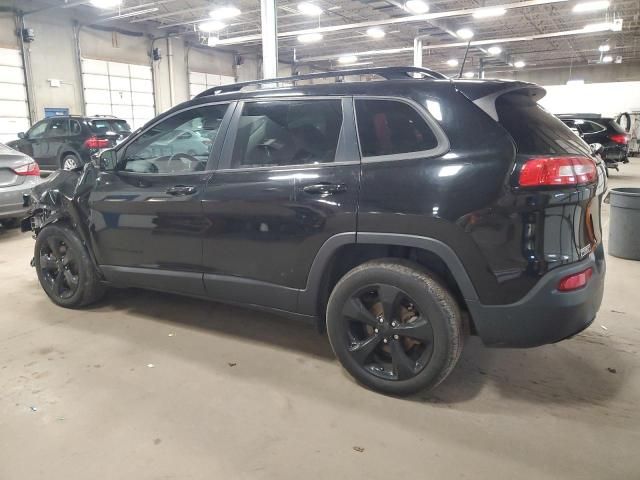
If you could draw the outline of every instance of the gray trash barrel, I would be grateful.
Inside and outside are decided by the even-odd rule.
[[[640,188],[615,188],[610,190],[610,209],[609,254],[614,256],[634,260],[640,260]]]

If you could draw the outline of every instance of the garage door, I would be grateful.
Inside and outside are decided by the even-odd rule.
[[[155,117],[154,94],[151,67],[144,65],[138,65],[91,59],[82,59],[82,75],[87,115],[112,115],[124,119],[134,128],[140,127],[150,120]]]
[[[17,139],[17,133],[28,130],[30,125],[28,111],[27,98],[24,77],[23,65],[20,50],[0,48],[0,142],[5,142]]]
[[[189,78],[190,88],[190,96],[193,98],[200,93],[210,88],[217,86],[235,83],[234,77],[229,76],[196,72],[190,72]]]

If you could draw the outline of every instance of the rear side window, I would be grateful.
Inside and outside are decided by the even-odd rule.
[[[403,102],[391,100],[374,100],[365,99],[356,101],[356,110],[358,131],[362,156],[367,157],[410,153],[431,150],[438,146],[437,138],[422,116],[411,106]]]
[[[547,112],[533,99],[525,93],[512,92],[502,95],[496,101],[496,109],[500,123],[511,135],[516,145],[517,153],[527,155],[591,155],[587,145],[559,119]]]
[[[245,104],[240,118],[233,152],[231,168],[244,168],[327,163],[334,162],[343,120],[341,100],[318,100],[250,102]]]

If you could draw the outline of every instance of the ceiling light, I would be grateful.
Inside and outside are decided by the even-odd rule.
[[[338,63],[345,64],[352,64],[357,62],[358,61],[358,57],[354,55],[346,55],[338,58]]]
[[[471,30],[467,28],[462,28],[456,31],[456,35],[460,38],[464,40],[469,40],[474,36],[474,32]]]
[[[608,8],[610,4],[610,0],[594,0],[596,1],[583,2],[576,4],[573,8],[573,12],[576,13],[591,12],[595,11],[604,10]]]
[[[475,76],[474,72],[469,71],[467,72],[466,72],[462,75],[466,78],[473,78]]]
[[[384,30],[378,27],[372,27],[366,30],[366,32],[368,36],[375,39],[379,39],[385,37],[386,33]]]
[[[311,33],[299,35],[297,38],[299,42],[304,43],[313,43],[319,41],[323,39],[323,35],[320,33],[314,32],[316,33]]]
[[[218,19],[227,19],[232,18],[238,16],[242,13],[240,9],[236,7],[232,6],[223,6],[210,11],[210,17]]]
[[[488,8],[483,8],[474,12],[472,16],[477,19],[481,19],[485,18],[501,16],[506,13],[506,9],[498,7],[490,7]]]
[[[227,26],[224,23],[216,20],[212,20],[210,21],[204,22],[199,25],[199,30],[205,32],[216,32],[225,28]]]
[[[452,67],[456,67],[459,63],[460,62],[456,59],[450,59],[446,62],[448,66]]]
[[[429,5],[425,1],[421,0],[409,0],[404,3],[404,8],[411,13],[416,14],[423,14],[429,12]]]
[[[609,55],[602,57],[602,62],[605,63],[611,63],[613,61],[613,57]]]
[[[524,61],[520,60],[515,62],[514,62],[513,66],[516,68],[522,68],[527,64]]]
[[[95,7],[105,9],[113,8],[117,7],[121,5],[123,0],[91,0],[91,4]]]
[[[318,16],[322,14],[323,10],[318,6],[312,3],[308,2],[302,2],[298,4],[297,8],[299,12],[305,15],[312,16]]]
[[[609,22],[599,22],[601,23],[596,23],[585,25],[583,28],[584,31],[593,32],[613,30],[615,25]]]
[[[501,47],[497,46],[493,46],[488,48],[488,53],[492,55],[498,55],[503,52],[502,51]]]
[[[599,45],[598,50],[601,52],[608,52],[610,50],[610,46],[608,45],[609,44]]]
[[[218,36],[210,36],[207,40],[207,45],[210,47],[214,47],[218,45],[219,41],[220,40]]]

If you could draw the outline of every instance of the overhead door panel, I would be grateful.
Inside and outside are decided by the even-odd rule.
[[[28,130],[30,125],[29,118],[26,89],[24,81],[24,72],[22,64],[22,59],[19,50],[12,49],[0,48],[0,142],[5,142],[16,139],[18,133]]]
[[[140,127],[155,116],[154,95],[151,67],[144,65],[139,65],[93,59],[82,59],[82,72],[87,115],[113,115],[125,120],[134,128]]]
[[[195,72],[191,71],[189,75],[190,96],[193,98],[207,89],[217,86],[235,83],[234,77],[222,75],[199,72]]]

